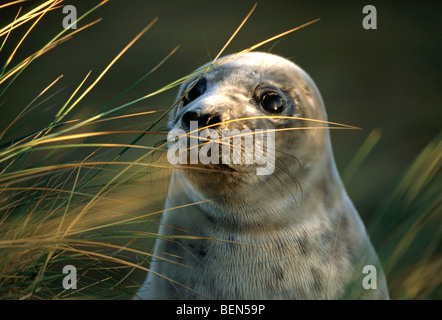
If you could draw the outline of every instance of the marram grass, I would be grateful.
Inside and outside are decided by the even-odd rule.
[[[40,94],[27,105],[22,107],[16,118],[4,128],[0,128],[0,299],[118,299],[131,297],[149,270],[149,261],[154,253],[149,249],[160,235],[156,234],[171,170],[164,158],[165,143],[150,146],[139,143],[145,136],[168,134],[157,127],[171,109],[130,113],[130,109],[138,103],[177,86],[206,70],[198,70],[138,99],[119,105],[120,99],[154,72],[161,72],[161,66],[177,51],[178,47],[132,85],[103,106],[98,112],[83,119],[72,119],[72,111],[83,107],[83,98],[92,93],[95,86],[124,54],[158,20],[154,18],[93,80],[93,72],[88,73],[66,101],[54,112],[55,116],[36,132],[26,132],[23,125],[58,92],[54,87],[63,80],[62,75],[45,85]],[[385,196],[370,221],[368,230],[384,264],[392,299],[441,299],[442,259],[440,252],[441,228],[440,176],[441,138],[439,134],[416,158],[398,182],[397,188]],[[44,16],[61,7],[63,1],[52,0],[39,2],[27,12],[19,8],[21,1],[9,3],[17,7],[17,14],[4,26],[0,26],[0,55],[7,57],[0,74],[0,104],[4,98],[9,87],[31,63],[37,63],[40,56],[74,36],[79,36],[100,20],[92,22],[77,30],[63,31],[57,34],[42,48],[22,61],[16,62],[14,56]],[[345,181],[350,180],[382,136],[375,130],[356,153],[343,175]],[[61,284],[65,275],[62,271],[65,265],[75,265],[78,275],[78,289],[66,291]],[[11,33],[19,28],[28,28],[12,52],[4,52],[3,48]],[[314,20],[257,44],[239,53],[245,53],[318,20]],[[142,124],[116,130],[106,128],[118,126],[118,121],[130,117],[138,120]],[[253,12],[255,5],[208,68],[225,62],[216,61]],[[336,128],[355,129],[354,127],[328,122]],[[83,15],[79,20],[108,2],[104,1]]]

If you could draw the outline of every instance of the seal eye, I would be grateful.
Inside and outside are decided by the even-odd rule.
[[[284,100],[276,93],[271,92],[273,93],[267,93],[263,95],[262,94],[261,100],[260,102],[263,109],[268,112],[275,114],[280,113],[283,111],[284,107]]]
[[[206,80],[205,78],[201,78],[198,82],[192,85],[191,88],[184,97],[183,100],[183,106],[184,106],[196,99],[203,94],[206,90]]]

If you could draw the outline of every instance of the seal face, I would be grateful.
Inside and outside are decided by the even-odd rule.
[[[183,130],[190,134],[192,121],[197,123],[199,128],[210,127],[220,132],[225,129],[233,130],[258,129],[274,133],[274,171],[267,175],[257,175],[258,162],[245,163],[241,148],[231,151],[240,153],[240,163],[216,164],[197,163],[174,168],[159,234],[171,237],[156,240],[150,273],[138,297],[153,299],[294,299],[389,298],[381,267],[357,212],[346,193],[336,168],[326,125],[327,116],[319,91],[308,75],[295,64],[278,56],[264,53],[247,53],[220,58],[217,65],[203,65],[198,74],[180,87],[177,106],[171,111],[168,126],[170,130]],[[377,271],[377,289],[365,289],[361,282],[366,275],[362,273],[364,265],[374,265]],[[260,146],[270,153],[269,143]]]

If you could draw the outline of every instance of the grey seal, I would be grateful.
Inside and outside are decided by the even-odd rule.
[[[275,131],[275,171],[269,175],[256,175],[253,165],[210,165],[178,166],[173,169],[166,206],[158,233],[162,236],[156,240],[150,273],[136,297],[146,299],[389,299],[387,284],[378,258],[356,209],[347,194],[337,170],[334,159],[328,130],[323,128],[327,118],[320,92],[308,74],[291,61],[272,54],[251,52],[220,58],[214,66],[209,64],[197,70],[197,76],[181,85],[176,106],[171,112],[168,124],[170,130],[178,128],[189,131],[189,120],[198,121],[198,125],[222,128],[262,128]],[[367,264],[376,270],[375,285],[369,288],[364,287],[364,268]]]

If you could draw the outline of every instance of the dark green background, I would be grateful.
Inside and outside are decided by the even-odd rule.
[[[332,131],[333,146],[338,167],[342,171],[373,128],[382,129],[382,139],[348,184],[348,190],[365,220],[369,220],[370,214],[385,194],[391,189],[403,170],[419,152],[440,130],[441,118],[441,35],[440,2],[423,1],[405,2],[393,1],[259,1],[255,12],[228,48],[226,53],[237,52],[265,39],[316,18],[321,21],[259,49],[289,58],[307,71],[315,81],[323,96],[328,112],[329,120],[361,127],[362,131]],[[17,137],[48,125],[51,118],[79,84],[88,71],[92,69],[90,84],[128,42],[154,18],[159,16],[159,21],[126,53],[73,112],[72,118],[86,118],[132,84],[160,61],[177,45],[181,46],[178,52],[163,66],[118,103],[124,103],[149,93],[187,74],[216,55],[252,7],[255,1],[132,1],[112,0],[79,23],[79,27],[100,17],[104,20],[36,60],[6,92],[1,99],[1,111],[0,128],[4,128],[40,91],[62,73],[64,78],[51,90],[64,89],[32,114],[32,119],[16,132]],[[48,14],[31,33],[18,52],[12,64],[36,51],[62,29],[63,14],[60,9]],[[176,91],[172,90],[138,104],[134,111],[167,109],[175,98]],[[362,26],[363,15],[362,8],[367,4],[376,5],[378,30],[365,30]],[[99,1],[66,1],[75,5],[80,16]],[[1,11],[2,25],[11,20],[18,10],[18,5]],[[0,55],[0,62],[4,62],[22,29],[19,29]],[[24,10],[36,4],[31,1]]]

